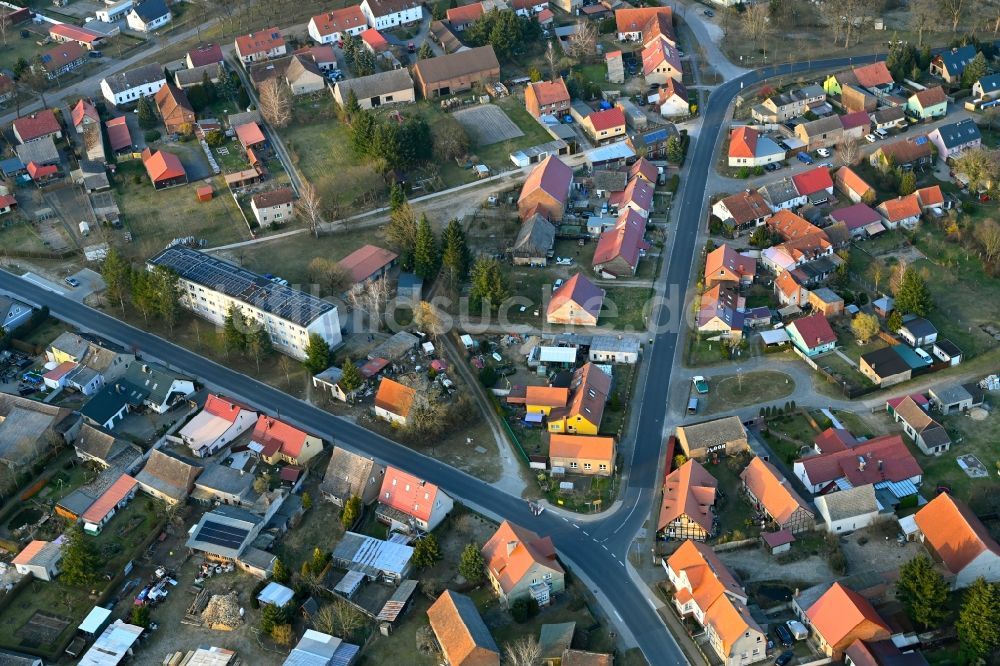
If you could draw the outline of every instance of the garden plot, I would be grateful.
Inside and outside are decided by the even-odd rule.
[[[30,648],[52,645],[69,625],[71,620],[62,616],[38,610],[31,617],[25,624],[16,631],[16,635],[21,638],[21,645]]]
[[[454,112],[453,116],[467,131],[473,143],[477,146],[487,146],[523,136],[524,132],[512,121],[502,109],[497,106],[487,104]]]

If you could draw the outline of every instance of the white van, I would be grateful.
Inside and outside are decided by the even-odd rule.
[[[880,139],[886,139],[889,135],[887,131],[885,129],[879,128],[874,131],[874,134]]]

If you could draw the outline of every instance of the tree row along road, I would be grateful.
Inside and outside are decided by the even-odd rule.
[[[576,522],[550,511],[534,518],[525,502],[465,473],[384,438],[361,427],[169,342],[5,271],[0,271],[0,288],[39,306],[47,305],[55,316],[111,339],[203,380],[209,387],[241,399],[334,442],[406,470],[437,485],[458,500],[497,519],[506,518],[552,537],[561,557],[593,588],[626,642],[638,645],[652,666],[688,663],[647,596],[630,578],[626,569],[629,543],[649,515],[656,493],[658,467],[663,438],[668,390],[679,332],[665,326],[674,314],[661,309],[653,317],[660,324],[652,350],[648,349],[644,361],[652,364],[652,381],[635,395],[642,395],[642,402],[634,405],[640,411],[631,460],[627,460],[627,484],[622,490],[620,508],[599,519]],[[728,106],[743,87],[775,75],[872,62],[875,56],[798,63],[752,71],[715,89],[705,107],[703,129],[689,156],[688,174],[682,195],[672,252],[661,279],[668,284],[687,285],[697,251],[695,247],[707,197],[704,188],[722,132]]]

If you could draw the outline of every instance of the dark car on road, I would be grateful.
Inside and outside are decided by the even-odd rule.
[[[790,663],[794,656],[794,651],[789,650],[782,653],[776,658],[774,662],[775,666],[785,666]]]

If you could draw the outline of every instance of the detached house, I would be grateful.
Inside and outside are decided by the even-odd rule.
[[[991,101],[1000,97],[1000,73],[984,76],[974,83],[972,90],[972,96],[974,100]]]
[[[713,509],[718,491],[718,481],[699,463],[692,458],[665,477],[662,500],[658,521],[657,534],[661,539],[688,539],[703,541],[712,536],[716,530],[716,517]]]
[[[86,63],[88,58],[87,50],[75,42],[66,42],[43,52],[39,57],[37,63],[45,73],[48,80],[55,80],[61,75],[74,70]],[[32,71],[37,64],[31,64]]]
[[[367,76],[338,81],[331,89],[336,102],[343,107],[352,91],[359,102],[359,106],[363,109],[372,109],[388,104],[400,103],[399,104],[415,102],[415,92],[413,79],[406,68],[388,70]]]
[[[907,103],[907,111],[912,115],[921,119],[925,119],[945,116],[947,112],[948,99],[940,85],[917,92],[909,97]]]
[[[273,59],[286,55],[287,51],[285,40],[278,28],[274,27],[237,37],[235,41],[235,49],[237,57],[245,64]]]
[[[658,91],[652,104],[658,108],[661,116],[668,118],[676,116],[688,116],[691,112],[688,93],[685,86],[677,80],[669,77]]]
[[[793,471],[809,492],[816,494],[830,491],[836,488],[855,487],[869,483],[875,484],[876,489],[887,488],[894,493],[913,492],[922,479],[922,469],[898,434],[877,437],[860,443],[852,448],[836,450],[799,459],[794,462]],[[911,483],[915,488],[909,489]]]
[[[569,112],[571,99],[563,78],[559,78],[553,81],[542,81],[529,83],[525,90],[525,102],[526,110],[533,116],[537,118],[542,115],[551,115],[560,119]]]
[[[175,154],[160,150],[153,153],[148,147],[142,151],[142,162],[155,189],[159,190],[182,185],[188,182],[187,175],[180,160]]]
[[[837,338],[826,317],[820,313],[816,313],[789,323],[786,327],[786,331],[795,347],[809,358],[831,350],[836,346]]]
[[[890,229],[894,229],[901,225],[906,228],[912,228],[919,222],[921,211],[920,201],[915,192],[904,197],[899,197],[885,201],[879,204],[876,209],[882,217],[884,226]]]
[[[62,135],[61,127],[52,109],[44,109],[30,115],[18,118],[12,122],[12,132],[19,143],[24,144],[46,138],[59,139]]]
[[[891,143],[882,145],[871,154],[869,161],[872,166],[878,167],[883,166],[898,167],[906,169],[928,166],[932,161],[933,157],[932,144],[925,135],[913,138],[902,139]]]
[[[559,222],[563,217],[573,179],[573,170],[554,155],[549,155],[546,159],[536,166],[528,176],[522,188],[518,201],[518,208],[521,219],[525,220],[539,212],[551,222]]]
[[[940,78],[949,83],[955,83],[960,82],[966,66],[975,58],[977,51],[973,44],[960,47],[955,47],[941,52],[933,57],[929,66],[929,73]]]
[[[475,3],[447,9],[446,14],[446,19],[454,31],[459,32],[463,31],[481,17],[483,16],[485,10],[481,1]]]
[[[688,540],[666,560],[667,575],[675,590],[673,602],[680,616],[691,617],[706,630],[709,644],[725,666],[740,666],[767,660],[767,638],[762,629],[752,617],[747,606],[748,596],[731,572],[707,545]]]
[[[555,407],[548,413],[548,429],[550,433],[564,433],[586,435],[597,435],[600,428],[606,403],[611,392],[612,377],[596,365],[588,362],[574,372],[570,385],[570,398],[566,407]]]
[[[303,465],[323,450],[323,444],[319,437],[309,434],[275,418],[264,415],[259,415],[248,448],[269,464],[273,465],[280,461],[290,464]]]
[[[696,330],[701,333],[718,333],[724,338],[738,341],[742,338],[745,319],[744,308],[745,300],[737,291],[733,285],[717,284],[705,291],[702,295],[699,309],[696,316]]]
[[[739,253],[728,244],[724,243],[707,255],[704,276],[706,289],[718,284],[744,286],[748,286],[753,283],[756,272],[756,262],[754,258]]]
[[[453,500],[435,485],[392,467],[387,467],[383,476],[375,518],[394,529],[399,529],[407,532],[417,530],[424,532],[433,531],[453,508]]]
[[[822,652],[835,660],[839,660],[843,657],[844,651],[857,640],[872,641],[886,640],[890,638],[891,631],[866,598],[838,583],[833,584],[824,594],[805,611],[806,620]]]
[[[963,152],[981,147],[981,134],[974,118],[966,118],[960,121],[940,126],[929,133],[928,138],[937,148],[938,158],[942,163],[961,155]]]
[[[743,491],[755,509],[763,512],[778,530],[785,530],[793,534],[812,529],[815,522],[815,516],[788,481],[773,465],[759,457],[754,457],[740,475]]]
[[[619,41],[633,41],[640,42],[644,45],[661,36],[665,38],[672,45],[676,45],[676,37],[673,30],[672,13],[671,6],[662,7],[624,8],[615,10],[615,16],[617,37]]]
[[[624,112],[618,106],[608,109],[591,113],[584,118],[581,124],[585,132],[598,144],[613,142],[623,140],[626,133],[626,124]]]
[[[252,427],[257,419],[257,412],[241,405],[230,399],[213,394],[209,394],[203,409],[177,433],[180,438],[196,457],[205,457],[213,455]]]
[[[792,176],[792,180],[801,196],[805,196],[811,204],[825,204],[833,193],[834,185],[827,167],[819,166]]]
[[[550,436],[549,455],[551,469],[561,468],[572,474],[610,476],[615,468],[616,447],[614,437],[553,434]]]
[[[786,177],[780,180],[767,183],[757,190],[774,212],[784,209],[793,210],[808,203],[808,197],[799,193],[792,178]]]
[[[376,393],[374,407],[375,415],[383,419],[402,426],[407,425],[409,416],[417,392],[411,387],[402,384],[386,377],[382,377]]]
[[[293,219],[294,215],[294,192],[289,187],[284,187],[273,190],[256,194],[251,197],[251,208],[258,223],[263,229],[275,224],[283,224]]]
[[[144,467],[135,478],[139,485],[140,490],[156,498],[164,501],[169,505],[174,505],[184,501],[192,489],[195,480],[203,468],[187,461],[158,449],[153,449]]]
[[[615,227],[602,233],[596,247],[592,264],[595,271],[600,275],[615,277],[634,277],[640,258],[649,247],[644,239],[645,225],[642,217],[629,210],[622,215]]]
[[[938,456],[949,450],[951,442],[949,435],[942,425],[936,421],[919,405],[909,396],[905,396],[895,407],[889,408],[894,420],[902,425],[904,431],[912,441],[914,441],[924,454]]]
[[[723,198],[712,206],[712,212],[733,234],[741,234],[765,223],[772,215],[771,208],[760,194],[753,190],[748,190]]]
[[[336,42],[342,42],[346,36],[358,36],[368,28],[367,18],[359,5],[354,5],[315,16],[310,19],[307,30],[310,37],[319,44],[328,44]]]
[[[503,606],[509,607],[518,600],[532,598],[541,606],[548,605],[552,595],[560,593],[565,590],[565,572],[556,558],[555,549],[550,537],[541,537],[536,533],[505,520],[482,548],[482,554],[486,562],[486,573]]]
[[[553,293],[548,305],[546,313],[546,319],[548,323],[588,326],[596,326],[599,318],[605,293],[603,289],[596,286],[581,273],[577,273],[568,280]]]
[[[171,21],[172,15],[166,4],[165,0],[142,0],[134,5],[125,18],[130,29],[140,32],[151,32],[165,25]]]
[[[681,81],[683,77],[682,67],[679,55],[675,47],[670,43],[666,37],[661,36],[649,43],[641,53],[643,73],[647,83],[655,83],[664,84],[669,80]]]
[[[981,577],[992,583],[1000,582],[1000,545],[992,537],[988,529],[964,502],[945,492],[940,494],[921,508],[913,517],[922,542],[934,558],[953,576],[951,582],[953,590],[965,588]]]
[[[761,166],[771,163],[782,161],[785,157],[786,152],[771,139],[763,135],[757,130],[747,126],[740,126],[732,129],[730,133],[730,140],[728,152],[728,165],[734,167],[744,166],[751,167]]]

